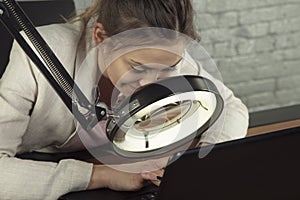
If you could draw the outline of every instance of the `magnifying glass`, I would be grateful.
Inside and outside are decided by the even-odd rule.
[[[223,108],[223,101],[215,85],[209,80],[203,77],[195,76],[177,76],[162,80],[146,86],[125,99],[114,111],[114,118],[110,119],[107,125],[106,131],[108,137],[113,144],[114,151],[124,157],[134,158],[154,156],[166,153],[179,147],[192,140],[196,137],[200,137],[202,133],[212,125],[220,115]]]

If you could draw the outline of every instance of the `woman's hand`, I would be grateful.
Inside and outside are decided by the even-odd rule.
[[[150,181],[154,184],[158,186],[159,186],[161,181],[159,177],[162,177],[164,173],[164,169],[159,169],[161,170],[157,170],[152,172],[145,172],[141,174],[145,181],[146,180]]]
[[[94,165],[91,179],[89,185],[87,189],[105,188],[109,188],[113,190],[122,191],[132,191],[140,189],[148,183],[151,182],[157,185],[159,185],[161,181],[157,179],[157,176],[162,176],[163,174],[163,170],[157,170],[152,172],[134,173],[130,173],[116,170],[112,168],[102,165]]]

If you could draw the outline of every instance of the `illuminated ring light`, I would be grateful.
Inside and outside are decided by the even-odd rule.
[[[223,100],[214,84],[209,80],[203,77],[195,76],[176,76],[153,83],[145,86],[124,100],[114,111],[115,118],[108,120],[106,131],[108,137],[112,143],[115,152],[124,157],[133,158],[138,158],[161,155],[171,151],[202,135],[216,120],[221,114],[223,107]]]

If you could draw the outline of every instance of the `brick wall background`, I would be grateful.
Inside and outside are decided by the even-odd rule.
[[[222,75],[223,80],[226,85],[233,90],[236,96],[240,97],[247,106],[250,112],[255,111],[296,104],[300,104],[300,0],[193,0],[195,11],[196,9],[196,23],[202,39],[201,43],[214,59]],[[78,10],[82,10],[91,0],[75,0]]]
[[[241,98],[248,107],[250,111],[254,111],[296,104],[300,104],[300,0],[193,0],[196,12],[196,22],[201,38],[201,43],[214,59],[222,75],[223,80],[226,85],[233,90],[236,95]]]

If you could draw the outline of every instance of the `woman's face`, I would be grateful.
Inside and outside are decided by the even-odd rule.
[[[103,75],[110,79],[110,80],[118,90],[126,96],[131,95],[134,91],[142,86],[146,85],[153,82],[167,77],[173,72],[177,70],[176,65],[181,61],[181,57],[177,55],[170,52],[159,49],[152,49],[143,49],[130,52],[121,56],[112,62],[106,69],[103,73]]]

